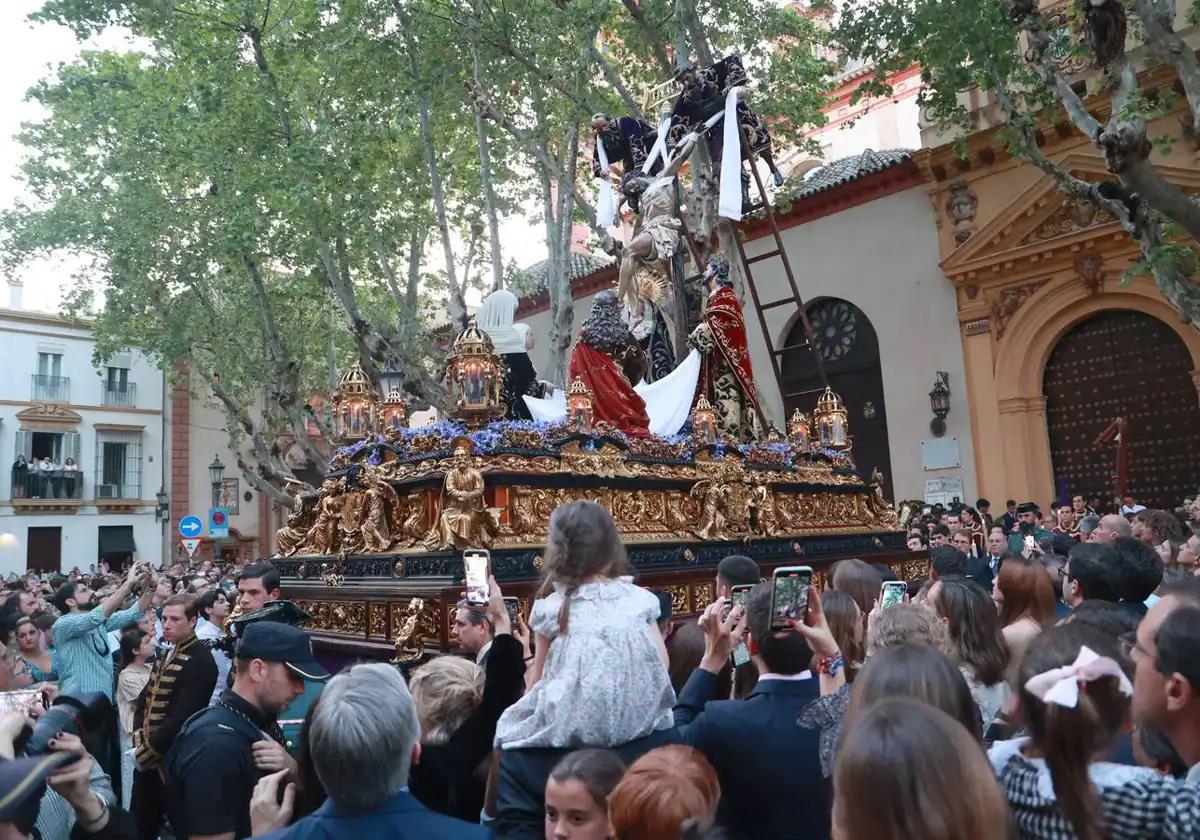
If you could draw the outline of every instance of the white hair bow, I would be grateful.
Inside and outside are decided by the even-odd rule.
[[[1100,656],[1085,645],[1080,650],[1074,662],[1070,665],[1052,669],[1030,678],[1025,684],[1025,690],[1046,703],[1052,703],[1068,708],[1076,708],[1081,684],[1105,677],[1117,678],[1119,689],[1127,696],[1132,696],[1133,687],[1118,663],[1113,658]]]

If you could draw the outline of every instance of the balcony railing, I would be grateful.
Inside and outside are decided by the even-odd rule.
[[[26,469],[12,468],[11,499],[82,499],[84,476],[80,470],[41,470],[35,463]]]
[[[102,406],[122,406],[131,407],[135,406],[136,400],[135,383],[113,383],[103,382]]]
[[[69,377],[33,374],[32,379],[32,400],[36,402],[50,402],[65,403],[69,402]]]

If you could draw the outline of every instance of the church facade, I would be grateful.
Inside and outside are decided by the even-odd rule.
[[[1047,175],[1028,163],[1006,157],[994,127],[969,137],[963,158],[951,143],[917,153],[932,205],[938,213],[937,241],[942,271],[954,289],[981,494],[1045,502],[1077,493],[1100,495],[1107,503],[1114,496],[1115,449],[1096,445],[1096,438],[1118,417],[1127,422],[1131,491],[1142,504],[1171,509],[1196,492],[1200,461],[1194,442],[1200,435],[1200,331],[1183,321],[1149,277],[1124,278],[1124,272],[1138,261],[1138,247],[1116,220],[1091,208],[1069,203]],[[1165,179],[1194,194],[1200,190],[1200,156],[1180,131],[1180,113],[1170,113],[1148,128],[1151,137],[1170,136],[1177,141],[1153,152],[1153,161]],[[1111,178],[1091,141],[1065,129],[1045,132],[1043,151],[1073,174],[1092,180]]]

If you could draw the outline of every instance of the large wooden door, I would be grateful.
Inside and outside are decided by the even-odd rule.
[[[1091,442],[1117,417],[1124,417],[1128,423],[1130,464],[1129,489],[1142,505],[1170,510],[1195,493],[1200,479],[1200,400],[1191,377],[1192,363],[1187,347],[1170,327],[1148,314],[1115,309],[1095,315],[1069,329],[1053,350],[1044,371],[1043,388],[1047,401],[1047,419],[1056,487],[1045,492],[1096,493],[1109,500],[1114,494],[1115,451],[1111,448],[1094,449]]]
[[[852,455],[860,476],[867,480],[876,467],[885,474],[885,497],[893,498],[892,475],[878,341],[873,325],[859,308],[845,300],[834,298],[822,298],[809,303],[807,310],[831,389],[840,395],[847,408],[853,444]],[[788,417],[797,406],[808,415],[813,411],[818,394],[805,392],[820,389],[821,385],[812,353],[806,348],[787,351],[782,358],[784,404]],[[803,327],[798,322],[789,333],[783,347],[797,347],[805,342]]]
[[[30,526],[27,532],[27,569],[58,574],[61,570],[61,527],[34,527]]]

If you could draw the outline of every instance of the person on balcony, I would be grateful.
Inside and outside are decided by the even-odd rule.
[[[12,498],[26,498],[29,494],[28,480],[29,478],[29,465],[24,455],[20,454],[17,458],[12,467]]]
[[[56,470],[58,470],[58,466],[50,456],[44,456],[38,464],[38,474],[37,489],[35,494],[35,498],[49,498],[53,496],[51,484],[51,478]]]
[[[63,475],[62,482],[66,498],[75,498],[76,492],[76,486],[79,472],[79,468],[72,457],[66,458],[62,468]]]

